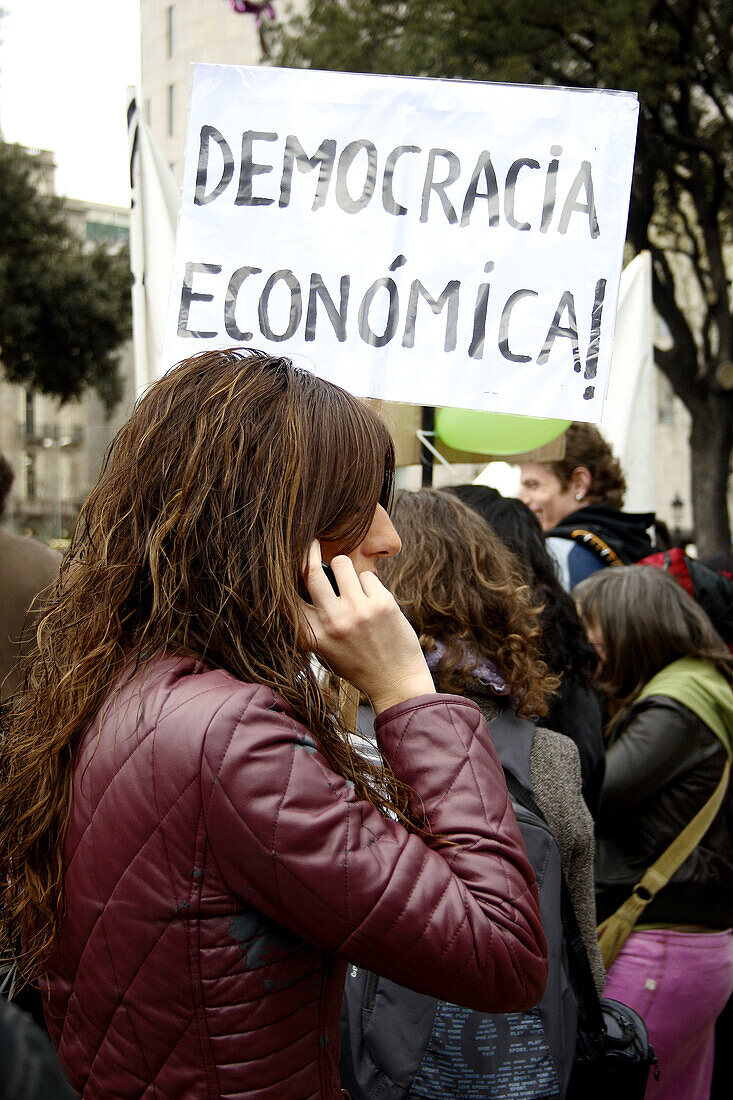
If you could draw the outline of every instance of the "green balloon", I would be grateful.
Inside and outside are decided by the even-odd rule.
[[[560,436],[570,425],[571,421],[453,408],[443,408],[436,411],[435,432],[437,437],[448,446],[457,450],[489,455],[506,456],[523,453],[545,445]]]

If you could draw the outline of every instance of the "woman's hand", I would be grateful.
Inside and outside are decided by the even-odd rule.
[[[314,650],[325,659],[334,673],[346,679],[368,695],[377,715],[394,704],[419,695],[435,693],[435,688],[416,635],[391,594],[371,571],[357,574],[350,558],[344,555],[335,556],[330,563],[339,589],[339,596],[335,594],[322,568],[320,543],[315,539],[310,547],[304,580],[313,605],[303,603],[303,614],[312,633]]]

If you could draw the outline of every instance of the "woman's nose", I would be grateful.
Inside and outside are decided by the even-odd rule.
[[[368,537],[369,547],[369,553],[382,557],[392,557],[399,553],[401,546],[401,540],[387,512],[382,506],[378,504]]]

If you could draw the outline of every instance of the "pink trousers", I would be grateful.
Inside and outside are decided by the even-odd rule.
[[[713,1066],[715,1021],[733,992],[733,931],[710,933],[686,933],[662,930],[632,933],[608,973],[604,996],[616,999],[634,1008],[644,1019],[659,1062],[659,1081],[649,1080],[644,1100],[709,1100]]]

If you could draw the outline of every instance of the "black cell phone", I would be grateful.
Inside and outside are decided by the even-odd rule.
[[[340,595],[335,576],[330,566],[322,561],[322,568],[336,596]],[[301,597],[308,603],[312,604],[312,599],[310,596],[304,583],[302,585]]]
[[[322,568],[336,596],[340,595],[339,589],[336,580],[335,576],[331,568],[328,564],[322,562]]]

